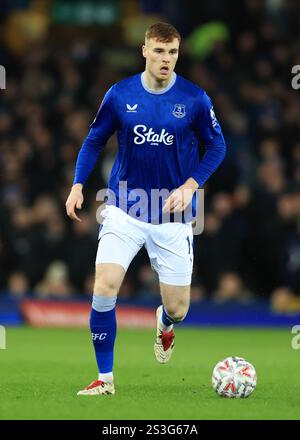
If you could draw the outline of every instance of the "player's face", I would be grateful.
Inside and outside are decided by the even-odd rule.
[[[172,72],[173,72],[178,58],[179,48],[179,40],[175,37],[172,42],[165,43],[161,42],[156,39],[148,39],[143,47],[143,55],[146,59],[146,69],[156,80],[160,81],[164,81],[168,82],[171,78]]]

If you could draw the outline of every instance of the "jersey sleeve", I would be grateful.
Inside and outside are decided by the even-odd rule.
[[[197,100],[194,116],[194,128],[198,136],[200,144],[204,144],[205,152],[199,164],[191,175],[197,182],[200,188],[203,186],[205,182],[213,173],[224,159],[226,151],[226,146],[220,125],[215,115],[212,102],[209,96],[204,92],[201,98]]]
[[[105,95],[94,120],[90,126],[89,132],[83,143],[78,155],[77,159],[73,184],[79,183],[84,184],[92,171],[96,163],[100,153],[105,146],[108,140],[118,127],[118,120],[114,106],[114,86],[112,86]]]

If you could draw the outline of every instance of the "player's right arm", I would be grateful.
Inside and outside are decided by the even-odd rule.
[[[70,193],[66,202],[66,211],[68,216],[72,219],[81,222],[81,219],[77,216],[76,211],[76,209],[81,209],[82,205],[84,199],[82,189],[83,189],[83,185],[79,183],[73,185]]]
[[[77,221],[81,221],[79,217],[76,214],[76,209],[81,209],[84,198],[83,195],[83,187],[95,166],[100,153],[108,140],[117,128],[118,124],[117,116],[113,105],[114,93],[114,86],[112,86],[105,95],[97,114],[93,122],[90,127],[90,130],[80,149],[77,159],[73,184],[71,191],[66,202],[66,211],[68,216],[72,219]]]

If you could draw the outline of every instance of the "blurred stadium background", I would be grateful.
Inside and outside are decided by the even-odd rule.
[[[205,186],[205,231],[195,238],[195,262],[192,290],[192,304],[186,324],[286,325],[295,324],[300,312],[300,91],[292,88],[292,67],[300,63],[300,4],[298,0],[208,0],[204,1],[154,0],[90,0],[2,0],[0,8],[0,64],[6,68],[6,89],[0,90],[0,324],[19,324],[25,320],[33,325],[60,325],[83,326],[88,324],[89,304],[93,287],[93,275],[98,233],[96,191],[105,187],[117,148],[116,137],[110,140],[85,190],[85,203],[81,213],[82,223],[71,222],[65,214],[64,205],[72,183],[76,156],[105,92],[114,82],[143,70],[144,64],[140,49],[146,27],[155,21],[167,21],[176,26],[183,36],[180,58],[176,71],[204,88],[212,98],[228,147],[226,160]],[[132,263],[120,292],[119,322],[129,325],[154,326],[153,306],[159,302],[158,277],[151,271],[146,252],[141,252]]]

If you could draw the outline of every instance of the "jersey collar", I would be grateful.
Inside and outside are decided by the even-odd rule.
[[[175,72],[172,72],[172,78],[169,84],[166,88],[159,90],[155,90],[148,88],[145,82],[145,73],[144,71],[141,75],[141,82],[144,89],[148,92],[152,94],[161,94],[165,93],[172,88],[175,83],[176,79],[177,76]]]

